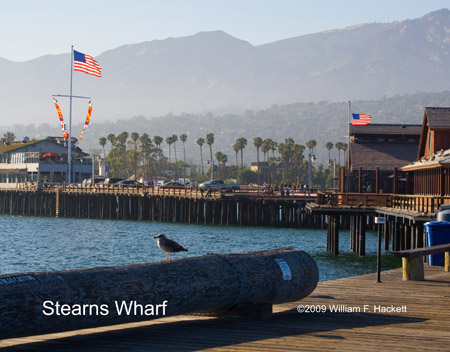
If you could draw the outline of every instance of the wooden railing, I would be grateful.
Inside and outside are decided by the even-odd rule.
[[[58,187],[59,191],[70,193],[89,193],[112,194],[133,194],[163,196],[175,196],[193,198],[220,198],[222,193],[218,190],[201,190],[197,188],[185,187],[162,187],[140,186],[134,186],[130,185],[124,186],[114,185],[116,184],[108,185],[97,184],[99,185],[85,185],[81,186],[73,185],[63,185]],[[55,191],[55,187],[46,189],[49,191]]]
[[[398,209],[413,211],[415,212],[432,214],[439,209],[441,205],[450,204],[450,197],[431,196],[411,195],[392,195],[392,207]]]
[[[330,193],[326,194],[319,194],[318,198],[319,200],[319,204],[326,204],[336,206],[352,206],[356,207],[360,206],[369,207],[390,207],[392,203],[391,200],[393,195],[389,194],[378,194],[366,193],[362,194],[358,193]]]
[[[433,214],[441,205],[450,204],[450,197],[427,196],[419,195],[378,194],[372,193],[328,193],[326,194],[319,194],[318,199],[319,204],[325,205],[326,204],[336,206],[350,206],[379,207],[383,207],[428,214]]]
[[[194,198],[219,198],[236,197],[255,198],[272,199],[295,200],[315,201],[318,193],[311,193],[299,190],[282,193],[279,191],[271,191],[269,192],[261,187],[245,186],[238,190],[233,191],[229,190],[208,190],[195,187],[162,186],[131,186],[133,185],[120,186],[116,184],[97,184],[93,185],[89,184],[73,184],[29,183],[22,183],[11,189],[17,190],[32,191],[53,192],[57,191],[71,193],[87,193],[110,194],[133,194],[163,196],[172,196]]]

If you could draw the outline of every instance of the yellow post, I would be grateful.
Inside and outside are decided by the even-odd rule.
[[[57,189],[56,192],[56,200],[55,209],[56,207],[55,212],[55,217],[58,218],[59,216],[59,189]]]
[[[409,280],[410,272],[410,262],[409,258],[405,257],[403,257],[402,260],[402,264],[403,280]]]
[[[449,272],[450,260],[450,252],[448,251],[446,252],[445,253],[445,263],[444,270],[447,272]]]

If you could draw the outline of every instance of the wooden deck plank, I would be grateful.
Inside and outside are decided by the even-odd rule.
[[[180,316],[163,318],[159,320],[46,335],[0,341],[0,349],[7,351],[164,351],[286,351],[321,351],[326,350],[367,351],[382,350],[399,351],[420,349],[426,351],[447,350],[450,345],[450,273],[444,272],[442,267],[425,267],[425,281],[403,281],[401,269],[396,269],[381,273],[382,283],[376,283],[376,273],[336,280],[321,282],[311,296],[301,301],[274,306],[274,316],[266,320],[257,320],[234,318],[221,319],[201,316]],[[324,305],[328,308],[326,313],[297,313],[297,304],[308,305]],[[363,309],[365,304],[370,306],[370,312],[330,312],[329,306],[335,304]],[[388,306],[406,306],[406,313],[373,313],[373,305]]]

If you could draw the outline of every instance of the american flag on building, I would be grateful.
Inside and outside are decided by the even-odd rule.
[[[352,125],[359,126],[363,125],[367,125],[369,124],[371,120],[371,116],[370,116],[366,114],[352,114],[353,118],[353,120]]]

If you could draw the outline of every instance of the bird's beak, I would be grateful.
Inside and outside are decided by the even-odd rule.
[[[156,236],[152,238],[154,238],[155,239],[159,237],[157,236]]]

